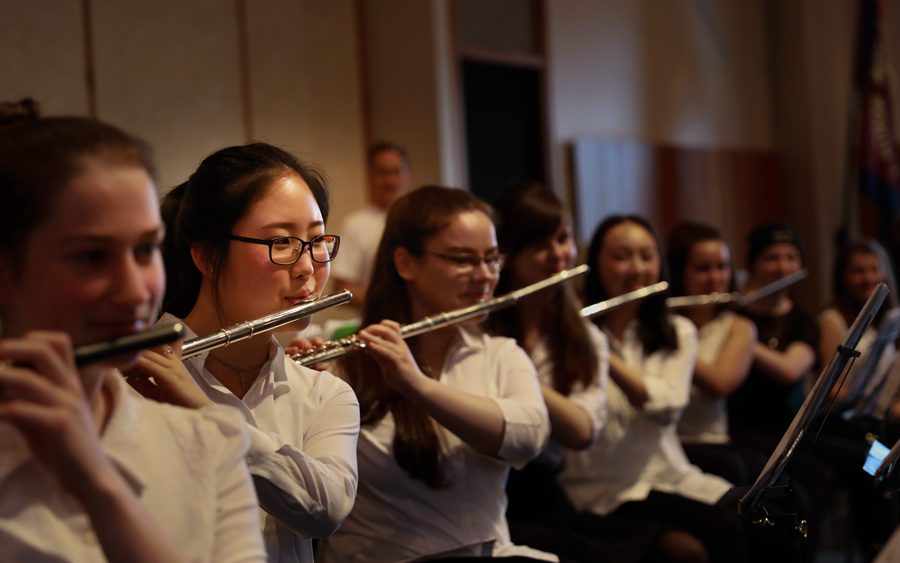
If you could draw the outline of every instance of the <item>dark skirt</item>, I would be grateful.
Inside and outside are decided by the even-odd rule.
[[[507,517],[513,542],[560,555],[561,561],[625,563],[651,562],[657,559],[660,536],[670,528],[653,522],[624,517],[602,516],[587,512],[577,512],[556,479],[556,471],[545,465],[533,463],[520,470],[511,471],[507,487],[509,502]]]

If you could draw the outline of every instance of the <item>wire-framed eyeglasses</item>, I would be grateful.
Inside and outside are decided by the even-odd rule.
[[[489,254],[485,256],[481,256],[474,254],[448,254],[428,251],[427,253],[451,262],[455,264],[460,273],[469,273],[480,266],[483,262],[491,274],[497,274],[501,271],[505,261],[505,255],[498,253]]]
[[[277,237],[270,239],[259,239],[235,235],[231,235],[229,239],[244,242],[269,246],[269,259],[276,265],[290,265],[296,263],[303,254],[304,249],[309,247],[311,260],[318,263],[326,263],[332,261],[337,254],[340,244],[340,235],[325,235],[315,236],[309,241],[305,241],[297,237]]]

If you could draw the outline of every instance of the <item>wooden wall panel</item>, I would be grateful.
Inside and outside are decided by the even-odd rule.
[[[626,143],[588,139],[579,139],[572,144],[572,162],[573,192],[571,200],[575,217],[577,238],[583,244],[589,241],[597,224],[607,215],[637,213],[649,216],[656,216],[656,206],[652,199],[653,193],[648,191],[653,183],[648,175],[650,170],[648,146],[640,143]]]
[[[785,197],[778,158],[774,153],[766,151],[688,148],[634,141],[615,141],[592,139],[579,139],[572,144],[572,174],[574,181],[573,207],[575,212],[576,232],[582,245],[587,245],[598,223],[609,215],[637,213],[648,218],[664,240],[678,222],[686,220],[705,222],[721,229],[732,247],[733,260],[738,268],[744,265],[746,235],[756,225],[764,221],[785,218]]]

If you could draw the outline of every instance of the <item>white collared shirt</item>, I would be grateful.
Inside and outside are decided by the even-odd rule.
[[[332,278],[344,280],[356,284],[366,286],[369,282],[374,266],[375,255],[384,229],[387,211],[370,203],[365,206],[349,214],[344,221],[338,234],[341,236],[340,255],[339,259],[332,262],[331,274]]]
[[[249,445],[245,426],[233,410],[218,406],[194,410],[154,402],[138,396],[116,371],[106,377],[112,377],[113,409],[101,439],[104,450],[133,490],[172,542],[191,561],[213,563],[263,561],[265,556],[262,541],[257,528],[257,500],[243,459]],[[89,519],[76,499],[61,489],[53,476],[34,460],[22,435],[10,425],[2,424],[0,431],[0,560],[36,562],[106,562],[105,557]]]
[[[596,440],[605,424],[607,417],[607,394],[609,367],[609,346],[607,338],[593,323],[585,321],[588,332],[597,354],[598,364],[596,368],[598,376],[587,387],[577,382],[567,398],[584,410],[590,419],[592,431],[592,443]],[[546,339],[542,338],[532,350],[531,357],[536,369],[539,380],[543,385],[553,388],[553,360],[547,347]],[[566,446],[551,439],[548,445],[541,453],[536,462],[558,467],[563,464],[566,453]]]
[[[212,401],[239,409],[248,423],[251,443],[247,461],[256,486],[261,508],[260,518],[269,561],[313,561],[311,538],[329,536],[351,511],[356,496],[357,480],[356,448],[359,431],[359,408],[357,398],[348,384],[328,373],[306,368],[288,359],[274,337],[270,337],[268,362],[261,368],[261,373],[241,401],[205,368],[207,352],[185,360],[185,365]],[[175,321],[174,317],[166,315],[161,322]]]
[[[568,452],[566,467],[560,476],[560,481],[576,508],[603,515],[611,512],[625,502],[644,500],[651,490],[680,495],[698,501],[713,505],[732,485],[717,476],[703,473],[688,461],[676,433],[676,423],[688,400],[697,346],[696,328],[687,318],[673,315],[671,319],[677,334],[678,348],[674,350],[659,350],[645,357],[635,321],[626,328],[622,343],[611,342],[626,364],[640,372],[649,397],[641,410],[634,409],[619,386],[612,384],[608,390],[608,421],[597,441],[588,450]]]
[[[488,336],[457,327],[457,337],[449,349],[439,380],[449,386],[494,399],[501,410],[505,421],[504,437],[496,458],[479,453],[443,427],[437,426],[446,454],[444,469],[449,481],[447,487],[433,488],[412,477],[395,461],[393,449],[394,422],[390,413],[374,425],[362,428],[359,447],[360,488],[355,509],[336,534],[321,543],[318,558],[320,562],[354,562],[365,561],[383,563],[414,560],[434,555],[491,555],[496,556],[525,555],[556,562],[556,556],[512,544],[505,517],[506,499],[504,489],[509,466],[520,467],[536,456],[549,435],[549,421],[532,364],[525,353],[512,339]]]
[[[728,426],[727,396],[715,396],[706,392],[697,385],[692,385],[690,399],[677,426],[679,438],[686,444],[726,444],[730,442]],[[697,359],[712,365],[718,357],[730,333],[736,314],[730,311],[723,311],[698,330],[698,348]]]

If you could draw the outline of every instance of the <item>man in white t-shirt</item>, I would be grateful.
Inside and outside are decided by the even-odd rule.
[[[341,237],[340,258],[332,263],[331,275],[338,290],[349,289],[354,295],[352,303],[360,307],[364,301],[377,249],[381,237],[387,212],[394,200],[409,191],[411,184],[410,164],[406,151],[401,145],[391,142],[378,142],[371,146],[368,152],[368,169],[369,201],[366,206],[348,215],[338,233]]]

